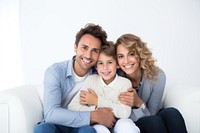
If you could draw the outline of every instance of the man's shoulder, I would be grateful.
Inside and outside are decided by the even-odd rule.
[[[48,67],[46,71],[48,72],[59,73],[65,74],[69,72],[72,73],[69,71],[73,70],[71,69],[72,65],[72,62],[74,61],[70,60],[68,60],[64,61],[55,63]]]
[[[72,64],[72,60],[67,60],[63,61],[54,63],[50,66],[48,67],[51,68],[65,68],[71,64]]]

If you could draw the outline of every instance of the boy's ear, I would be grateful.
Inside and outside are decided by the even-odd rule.
[[[94,66],[97,71],[97,65]]]

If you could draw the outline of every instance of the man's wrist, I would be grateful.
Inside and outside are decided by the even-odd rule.
[[[97,114],[98,116],[97,111],[91,111],[90,116],[90,124],[92,125],[97,123],[97,116],[96,118]]]

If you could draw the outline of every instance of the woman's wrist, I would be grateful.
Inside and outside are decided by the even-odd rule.
[[[140,99],[136,102],[138,103],[134,103],[136,104],[131,108],[136,109],[137,109],[141,107],[144,102]]]

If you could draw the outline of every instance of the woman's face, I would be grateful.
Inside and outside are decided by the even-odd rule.
[[[139,59],[135,52],[136,51],[131,51],[126,48],[125,46],[120,44],[120,45],[117,46],[117,60],[120,67],[126,74],[131,75],[129,74],[134,74],[136,71],[140,69]]]

